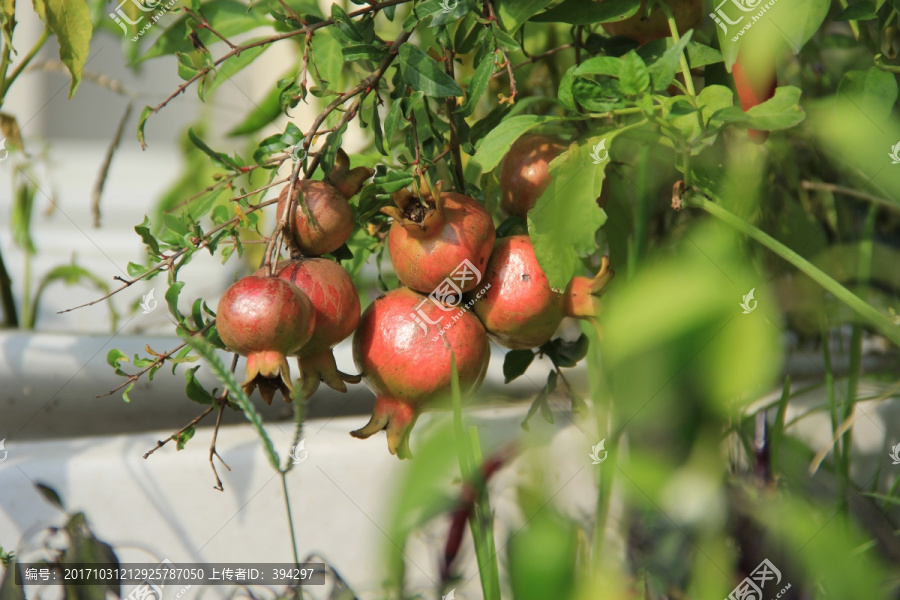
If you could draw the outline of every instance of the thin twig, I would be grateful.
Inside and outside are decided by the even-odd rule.
[[[497,45],[504,59],[504,64],[509,78],[510,88],[510,94],[507,98],[500,94],[500,103],[514,104],[517,94],[517,90],[511,62],[507,53],[504,47],[498,43]],[[485,0],[485,4],[488,14],[488,20],[492,22],[488,27],[493,27],[498,21],[493,5],[492,0]]]
[[[223,412],[227,404],[228,390],[226,389],[219,398],[216,399],[216,404],[218,404],[219,410],[209,450],[209,461],[216,480],[216,486],[213,488],[224,492],[224,487],[217,470],[214,461],[214,457],[218,458],[224,467],[229,471],[231,471],[230,467],[218,453],[216,447],[217,437],[221,423]],[[235,353],[233,357],[231,368],[231,372],[234,373],[238,364],[239,355]]]
[[[60,311],[56,314],[62,314],[99,303],[157,272],[170,266],[188,250],[185,248],[181,248],[173,254],[165,257],[156,265],[141,275],[130,280],[118,276],[114,278],[124,284],[104,296],[87,303]],[[276,203],[278,199],[272,199],[250,207],[243,211],[243,215],[238,215],[207,232],[198,242],[196,249],[200,249],[218,232],[232,225],[239,223],[246,215]]]
[[[801,187],[806,190],[821,190],[846,195],[871,202],[881,207],[896,211],[900,211],[900,204],[851,188],[831,183],[802,180]]]
[[[174,440],[188,429],[195,426],[215,409],[215,406],[211,405],[202,413],[196,417],[189,423],[174,433],[166,439],[157,441],[157,445],[143,455],[143,459],[148,459],[153,453],[164,446],[169,442]]]
[[[240,51],[238,47],[229,40],[223,35],[215,29],[211,25],[206,18],[196,14],[194,11],[187,7],[182,7],[183,11],[198,21],[200,27],[208,30],[225,43],[233,50],[237,50],[239,55]]]
[[[91,207],[93,218],[93,224],[95,228],[100,228],[101,216],[100,205],[101,199],[113,157],[116,150],[120,144],[126,123],[130,116],[133,108],[133,103],[129,102],[121,119],[105,155],[93,189]]]

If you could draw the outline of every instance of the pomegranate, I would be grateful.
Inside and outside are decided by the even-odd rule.
[[[395,207],[386,207],[381,210],[395,219],[388,232],[388,246],[392,264],[401,282],[412,289],[425,293],[431,293],[462,268],[467,272],[454,278],[462,292],[473,289],[478,283],[478,275],[471,273],[471,266],[481,273],[490,255],[496,232],[491,216],[478,201],[463,194],[452,192],[441,193],[442,181],[430,192],[422,185],[423,196],[421,200],[413,193],[404,189],[394,194]]]
[[[285,401],[289,401],[292,387],[286,355],[298,352],[312,337],[315,321],[314,308],[306,294],[287,281],[273,277],[248,276],[238,281],[228,288],[218,303],[216,324],[220,338],[231,351],[247,357],[246,378],[242,385],[248,396],[258,387],[264,400],[270,405],[276,391],[281,391]]]
[[[366,438],[386,428],[389,451],[401,458],[410,458],[409,434],[422,408],[431,405],[448,396],[451,378],[451,355],[455,354],[461,392],[467,398],[480,386],[486,372],[490,356],[489,343],[483,326],[471,312],[441,304],[408,288],[398,288],[374,301],[363,314],[353,340],[354,360],[366,383],[377,397],[372,417],[366,426],[351,433],[356,438]]]
[[[500,175],[501,197],[501,206],[510,215],[525,218],[550,183],[548,164],[566,148],[559,139],[542,135],[524,135],[514,142],[504,160]]]
[[[490,336],[503,346],[513,349],[526,349],[540,346],[550,340],[565,316],[595,320],[599,312],[599,296],[614,273],[608,268],[608,259],[604,257],[600,271],[595,278],[574,277],[564,293],[553,291],[536,258],[531,240],[527,235],[515,235],[498,241],[487,267],[483,281],[483,296],[474,303],[474,309]]]
[[[308,398],[317,390],[321,382],[340,392],[347,392],[345,382],[358,383],[361,377],[343,373],[337,369],[332,349],[338,343],[345,339],[355,330],[360,318],[360,305],[358,293],[348,273],[336,262],[320,258],[307,258],[293,261],[281,261],[276,267],[276,276],[295,285],[307,295],[315,311],[315,324],[311,339],[296,353],[303,384],[303,397]],[[257,273],[264,272],[264,268]]]
[[[761,64],[750,69],[746,68],[740,50],[732,69],[735,86],[742,108],[745,112],[773,97],[777,86],[776,71],[774,61],[763,60]],[[748,133],[753,141],[760,144],[766,142],[769,132],[750,129]]]
[[[622,21],[602,23],[604,30],[611,35],[629,37],[636,40],[642,44],[652,40],[670,36],[670,31],[665,11],[658,7],[654,8],[648,19],[642,19],[646,6],[646,0],[642,0],[638,13]],[[702,0],[664,0],[673,14],[679,34],[695,28],[701,23],[704,17],[704,6]]]
[[[348,199],[358,192],[364,181],[375,172],[365,166],[350,170],[348,157],[343,151],[339,150],[334,168],[328,177],[333,183],[313,180],[300,180],[295,183],[294,194],[296,199],[294,217],[290,225],[293,240],[302,253],[309,256],[319,256],[337,250],[348,240],[353,230],[354,215]],[[277,206],[277,218],[280,219],[286,208],[290,183],[281,190]],[[306,211],[300,204],[298,194],[306,205]]]

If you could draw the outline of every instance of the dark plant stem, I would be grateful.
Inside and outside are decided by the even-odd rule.
[[[4,326],[11,328],[18,328],[19,324],[18,315],[14,297],[12,293],[12,282],[7,270],[3,259],[2,252],[0,252],[0,303],[2,303],[4,318]]]

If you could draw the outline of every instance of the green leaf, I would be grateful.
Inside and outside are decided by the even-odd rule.
[[[257,3],[248,10],[248,5],[237,0],[210,0],[202,3],[200,12],[219,33],[229,39],[235,36],[272,23],[269,17],[264,3]],[[189,15],[184,15],[176,20],[153,44],[139,60],[140,62],[157,57],[172,55],[179,51],[186,53],[196,51],[189,37],[189,24],[194,28],[197,24],[196,20]],[[222,40],[204,28],[195,30],[197,36],[206,48]]]
[[[180,312],[178,308],[178,301],[180,293],[186,282],[176,281],[169,286],[165,294],[165,298],[169,311],[177,320],[180,324],[184,322],[184,317]]]
[[[646,66],[640,57],[636,52],[631,51],[622,58],[622,66],[619,78],[622,89],[628,96],[636,96],[646,91],[650,83],[650,77]]]
[[[193,128],[189,128],[188,133],[189,138],[195,146],[209,156],[215,165],[225,168],[239,169],[240,165],[237,163],[226,154],[217,152],[211,148],[194,133]]]
[[[457,110],[457,115],[462,118],[470,116],[474,111],[478,101],[487,90],[491,77],[494,72],[494,63],[489,55],[481,61],[472,77],[466,93],[466,99],[464,104]]]
[[[238,404],[247,419],[253,426],[259,437],[271,465],[276,471],[280,471],[280,460],[273,443],[266,432],[261,417],[244,391],[234,378],[233,374],[224,365],[218,355],[214,346],[205,339],[196,335],[191,335],[179,326],[177,333],[188,345],[204,359],[228,391],[231,400]]]
[[[137,127],[137,139],[141,145],[142,149],[146,149],[145,135],[144,130],[147,119],[153,112],[153,107],[148,105],[142,110]]]
[[[31,234],[31,228],[35,194],[35,187],[29,182],[23,182],[16,185],[14,200],[10,215],[10,227],[15,244],[29,254],[33,254],[37,251]]]
[[[422,91],[426,96],[437,97],[450,97],[461,96],[463,92],[459,86],[433,59],[420,49],[411,43],[401,45],[399,53],[401,74],[405,82],[415,91]]]
[[[561,290],[565,288],[569,281],[583,269],[580,257],[596,251],[595,232],[606,222],[606,214],[596,203],[602,188],[608,157],[603,156],[610,148],[616,132],[610,132],[572,146],[552,161],[549,168],[551,182],[528,215],[528,228],[538,261],[546,274],[551,288]],[[604,159],[601,164],[595,164],[593,155]]]
[[[898,97],[898,87],[895,75],[875,67],[871,67],[865,71],[856,70],[845,73],[838,86],[838,96],[843,99],[847,99],[867,117],[873,121],[878,122],[888,119]]]
[[[495,9],[504,30],[510,33],[514,33],[530,18],[545,8],[549,4],[551,0],[496,0],[495,5]]]
[[[873,4],[866,2],[857,2],[848,6],[833,17],[833,21],[868,20],[877,19],[876,9]]]
[[[615,22],[624,20],[636,14],[640,8],[641,0],[605,0],[599,3],[587,2],[583,0],[565,0],[565,1],[551,9],[530,19],[536,22],[562,22],[577,25],[591,25],[596,23]]]
[[[72,98],[81,80],[83,67],[88,58],[93,30],[89,6],[86,0],[34,0],[35,9],[52,32],[56,35],[59,47],[59,56],[71,75],[69,98]]]
[[[236,137],[254,133],[258,131],[278,118],[282,114],[280,100],[281,92],[280,88],[276,87],[269,92],[263,100],[254,106],[244,120],[227,134],[230,137]]]
[[[568,69],[560,80],[558,91],[558,100],[566,109],[573,112],[577,111],[577,107],[574,99],[573,90],[573,85],[575,81],[577,65],[574,65]]]
[[[652,81],[652,89],[655,91],[666,89],[675,79],[675,75],[680,69],[680,59],[686,46],[688,45],[693,31],[690,31],[681,37],[678,44],[670,46],[648,69],[650,77]],[[664,38],[670,42],[672,38]]]
[[[492,171],[500,162],[514,142],[522,135],[531,129],[543,123],[561,119],[557,117],[542,115],[517,115],[503,121],[488,134],[481,143],[473,159],[481,164],[484,172]]]
[[[595,75],[606,75],[615,77],[619,77],[622,71],[623,65],[623,61],[615,57],[603,56],[597,56],[589,59],[585,61],[575,69],[574,73],[578,76]]]
[[[208,405],[214,403],[214,397],[197,381],[195,374],[200,367],[199,365],[185,371],[186,387],[186,394],[189,399],[200,404]]]
[[[342,54],[344,62],[350,62],[362,60],[380,61],[387,53],[386,48],[369,45],[356,45],[342,48]]]
[[[408,173],[396,170],[389,170],[382,176],[376,175],[373,180],[377,187],[379,192],[387,194],[391,194],[409,185],[414,181],[414,177]]]
[[[524,350],[511,350],[505,355],[503,367],[503,371],[505,383],[509,383],[523,374],[534,360],[535,354],[531,349]]]
[[[791,128],[802,122],[805,117],[805,112],[799,105],[801,90],[793,86],[783,86],[777,88],[774,97],[744,112],[738,107],[723,108],[712,115],[713,120],[735,124],[753,129],[771,131]]]
[[[338,89],[341,84],[341,75],[344,64],[341,44],[328,29],[320,29],[314,33],[311,43],[312,62],[315,68],[312,72],[319,86],[325,88]]]
[[[196,431],[194,426],[190,426],[185,429],[176,435],[175,442],[176,440],[176,450],[178,451],[183,450],[187,442],[194,437]]]

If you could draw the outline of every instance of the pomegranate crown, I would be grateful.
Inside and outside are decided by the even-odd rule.
[[[373,176],[375,171],[370,168],[362,166],[351,169],[349,168],[350,164],[349,157],[343,149],[338,149],[334,166],[327,178],[331,183],[345,198],[349,199],[358,193],[366,180]]]
[[[565,313],[570,317],[581,318],[595,321],[600,312],[600,304],[599,299],[605,291],[606,287],[614,276],[614,272],[609,266],[609,259],[606,255],[601,260],[601,267],[595,276],[591,278],[579,276],[573,278],[569,283],[565,291],[564,306]]]
[[[444,204],[446,199],[441,190],[444,182],[440,180],[432,190],[422,176],[419,186],[419,195],[406,188],[401,189],[393,194],[393,200],[396,205],[382,208],[381,212],[390,216],[398,223],[411,232],[419,231],[426,233],[440,227],[443,221]]]

